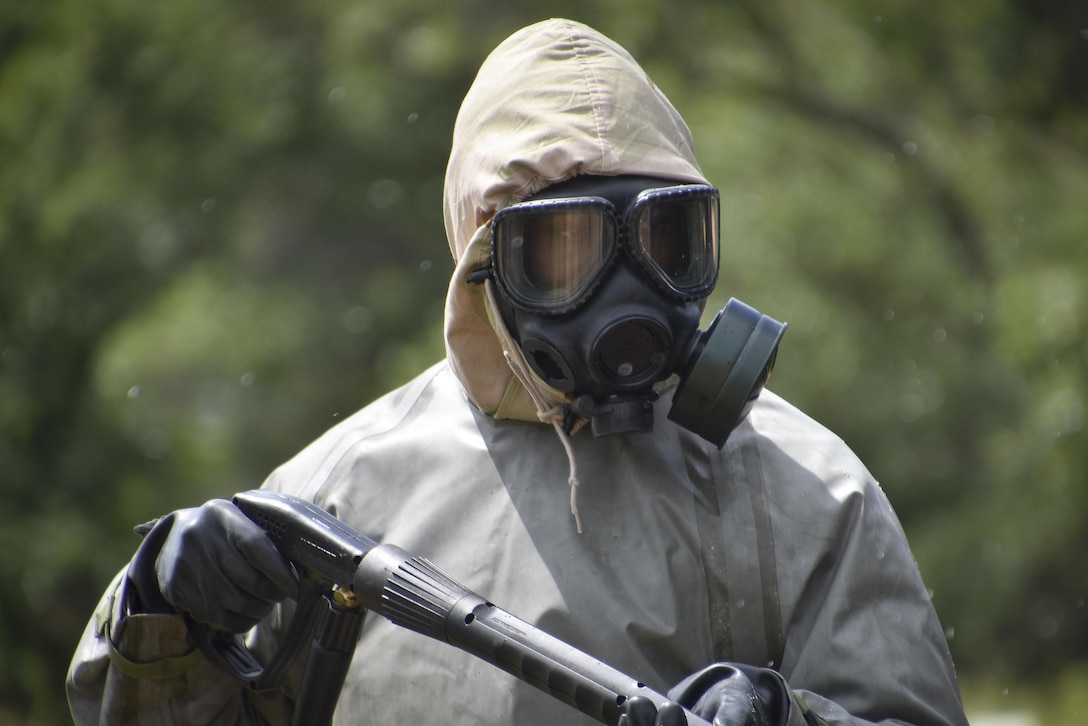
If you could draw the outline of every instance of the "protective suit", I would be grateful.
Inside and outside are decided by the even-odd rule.
[[[426,558],[493,602],[662,692],[711,662],[730,661],[775,668],[794,692],[789,724],[804,724],[806,709],[830,724],[966,724],[947,645],[898,521],[874,479],[841,440],[768,390],[720,450],[664,417],[675,387],[663,386],[652,433],[592,437],[587,430],[564,439],[545,419],[565,400],[524,367],[494,305],[492,285],[471,277],[490,263],[489,222],[499,209],[573,175],[648,175],[684,182],[703,182],[685,123],[632,58],[608,39],[577,23],[550,20],[515,33],[486,59],[457,119],[446,182],[444,219],[456,265],[446,306],[447,359],[338,425],[272,474],[264,486],[309,498],[361,532]],[[76,723],[289,723],[298,673],[279,691],[251,693],[209,664],[188,638],[182,616],[129,613],[128,581],[123,571],[107,590],[75,654],[67,682]],[[590,722],[578,712],[474,657],[370,615],[336,711],[340,723],[578,724]],[[269,656],[291,611],[289,602],[254,630],[249,637],[258,655]],[[575,479],[581,534],[571,513],[570,479]]]

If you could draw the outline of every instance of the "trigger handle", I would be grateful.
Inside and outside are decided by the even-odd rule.
[[[292,617],[280,646],[269,664],[263,665],[245,645],[240,635],[217,630],[205,624],[186,619],[190,635],[207,659],[216,666],[254,690],[265,690],[279,687],[283,682],[289,667],[310,640],[318,620],[318,608],[324,600],[323,594],[331,588],[331,582],[302,573],[297,607]]]
[[[190,634],[207,659],[222,670],[253,688],[266,670],[245,645],[239,635],[216,630],[205,624],[189,620],[188,625]]]

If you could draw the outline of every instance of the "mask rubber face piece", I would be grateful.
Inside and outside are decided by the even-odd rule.
[[[568,395],[571,409],[578,417],[590,419],[595,435],[653,430],[654,384],[677,372],[698,330],[703,298],[717,278],[717,191],[707,185],[681,185],[667,180],[639,177],[577,177],[498,213],[492,223],[492,275],[498,287],[500,312],[532,369],[546,384]]]
[[[516,336],[530,364],[549,385],[565,393],[602,398],[614,393],[630,393],[650,389],[655,382],[663,380],[676,370],[697,329],[701,313],[698,303],[666,301],[629,265],[617,264],[587,303],[567,315],[545,316],[515,310],[510,313],[516,327]]]
[[[705,185],[677,185],[666,180],[637,177],[578,177],[497,213],[492,226],[492,275],[498,285],[500,313],[535,373],[550,386],[569,395],[572,412],[591,421],[594,435],[653,430],[654,384],[678,372],[682,378],[668,417],[719,446],[744,416],[763,387],[785,326],[732,299],[705,333],[698,330],[703,301],[716,284],[719,262],[717,190]]]

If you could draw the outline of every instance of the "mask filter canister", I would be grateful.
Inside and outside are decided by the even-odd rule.
[[[680,371],[681,380],[675,393],[668,418],[679,425],[697,434],[720,448],[734,429],[747,415],[761,392],[774,365],[779,343],[788,325],[763,314],[739,300],[731,299],[717,315],[706,331],[697,334],[691,345],[685,370]]]

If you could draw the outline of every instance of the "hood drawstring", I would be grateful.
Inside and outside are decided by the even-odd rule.
[[[505,358],[513,371],[530,396],[537,410],[538,417],[542,422],[551,424],[563,446],[568,458],[571,512],[574,517],[578,534],[582,534],[583,530],[577,503],[577,492],[580,485],[577,475],[575,458],[570,438],[564,427],[567,407],[550,403],[541,387],[532,374],[522,352],[501,320],[497,320],[495,327],[501,340]],[[489,278],[485,283],[485,290],[493,310],[500,310],[496,303],[494,285]]]

